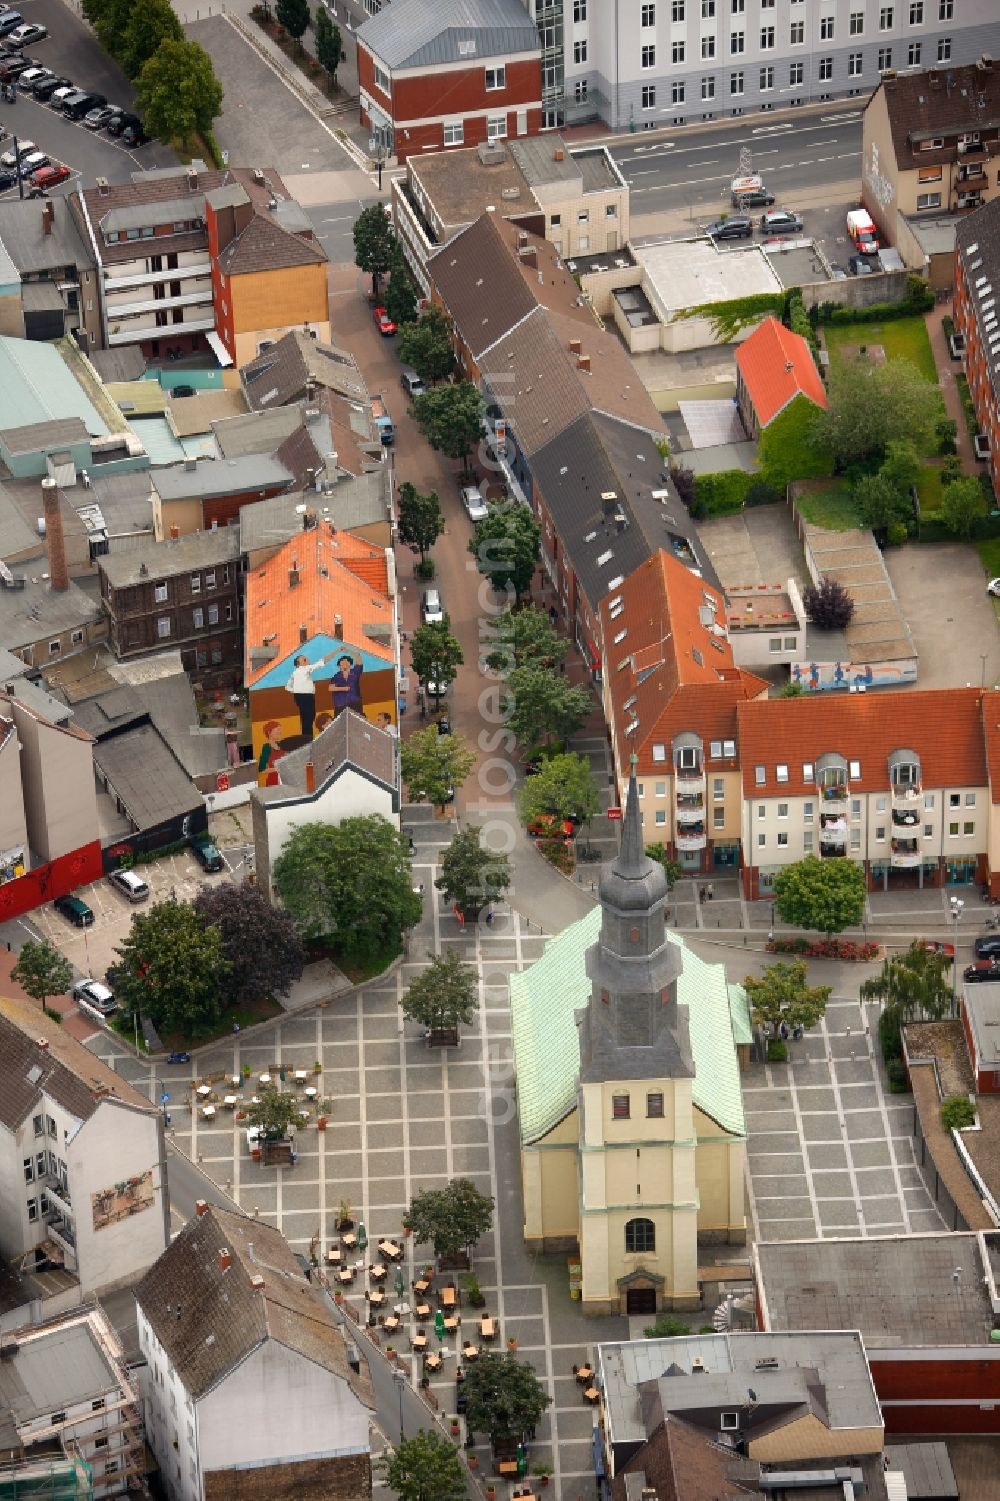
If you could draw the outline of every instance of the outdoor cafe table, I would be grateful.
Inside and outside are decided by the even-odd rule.
[[[385,1317],[383,1326],[387,1332],[394,1333],[400,1326],[400,1319],[398,1315],[394,1314],[390,1314]]]
[[[471,1363],[478,1359],[479,1353],[479,1347],[468,1343],[463,1346],[463,1357],[466,1361]]]
[[[430,1287],[430,1279],[423,1277],[414,1282],[414,1291],[419,1295],[426,1294]]]
[[[384,1304],[386,1296],[384,1292],[379,1289],[374,1289],[368,1295],[368,1300],[372,1307],[379,1307]]]
[[[380,1282],[385,1280],[387,1274],[387,1270],[385,1266],[377,1263],[369,1266],[369,1277],[374,1282]]]
[[[354,1280],[355,1274],[353,1268],[349,1267],[345,1267],[337,1273],[337,1280],[344,1284],[351,1284]]]
[[[314,1086],[309,1086],[305,1089],[304,1093],[307,1098],[311,1100],[316,1098],[318,1094],[318,1089]]]
[[[336,1247],[330,1247],[327,1252],[327,1261],[329,1265],[336,1266],[340,1266],[342,1259],[342,1254],[340,1249]]]
[[[204,1099],[211,1094],[211,1086],[208,1084],[204,1084],[197,1086],[196,1092],[200,1099]]]
[[[387,1260],[394,1261],[401,1259],[403,1253],[401,1248],[396,1244],[390,1240],[382,1240],[378,1242],[378,1250]]]
[[[207,1120],[213,1119],[216,1113],[215,1105],[206,1105],[201,1108],[201,1115]]]
[[[415,1351],[421,1351],[427,1349],[428,1339],[426,1333],[418,1332],[412,1337],[412,1346]]]
[[[293,1076],[295,1083],[300,1084],[304,1083],[308,1075],[306,1069],[296,1069]]]
[[[224,1106],[234,1110],[239,1102],[239,1097],[232,1094],[228,1094],[224,1096],[223,1102]]]
[[[480,1322],[480,1333],[483,1340],[492,1340],[495,1336],[495,1323],[493,1319],[487,1315],[482,1315]]]
[[[459,1326],[460,1321],[457,1315],[444,1318],[444,1327],[447,1332],[454,1333]]]
[[[455,1307],[457,1294],[454,1288],[444,1287],[441,1292],[441,1302],[443,1307],[447,1309]]]
[[[589,1384],[594,1374],[593,1368],[588,1365],[584,1365],[577,1370],[576,1375],[576,1379],[579,1384],[584,1385]]]
[[[357,1236],[352,1232],[346,1232],[341,1235],[341,1242],[342,1246],[353,1249],[357,1244]]]
[[[433,1373],[440,1369],[443,1363],[443,1358],[440,1352],[430,1352],[425,1355],[424,1362],[424,1369]]]
[[[426,1319],[430,1317],[431,1310],[428,1304],[421,1302],[416,1305],[415,1312],[415,1316],[419,1319]]]

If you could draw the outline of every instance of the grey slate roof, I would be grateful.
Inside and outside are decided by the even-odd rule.
[[[367,388],[354,358],[345,351],[312,339],[300,330],[292,330],[268,349],[241,367],[240,374],[246,401],[255,411],[283,405],[303,397],[309,379],[354,400],[367,401]]]
[[[207,499],[288,484],[293,480],[290,472],[273,457],[253,454],[236,459],[214,460],[197,460],[192,468],[185,463],[158,469],[149,476],[162,501],[199,498]]]
[[[316,515],[330,520],[340,530],[348,530],[386,520],[389,501],[390,475],[387,468],[381,466],[360,476],[345,476],[327,493],[318,494],[314,491],[287,492],[241,507],[239,519],[242,551],[249,554],[266,547],[275,549],[303,530],[303,515],[295,509],[304,503]]]
[[[182,668],[180,650],[175,650],[113,664],[111,671],[115,680],[123,686],[137,706],[146,712],[190,777],[216,772],[226,764],[225,734],[222,728],[201,727],[190,679]]]
[[[114,382],[130,382],[142,378],[146,368],[146,360],[139,345],[126,345],[113,349],[88,351],[88,357],[105,383]]]
[[[312,764],[314,771],[314,788],[317,793],[331,782],[346,767],[354,767],[394,793],[398,793],[398,738],[353,711],[345,709],[309,744],[289,753],[281,761],[282,785],[252,790],[252,796],[267,804],[300,800],[307,788],[307,765]]]
[[[98,566],[115,589],[130,587],[155,579],[160,579],[234,561],[240,553],[238,527],[221,527],[185,535],[176,540],[160,543],[153,541],[133,550],[104,556],[98,559]]]
[[[101,609],[99,603],[72,582],[66,591],[53,591],[48,582],[40,580],[41,561],[15,565],[14,574],[25,579],[25,588],[16,591],[0,590],[0,647],[13,651],[66,631],[85,627],[100,619]]]
[[[204,808],[202,797],[163,738],[152,724],[140,724],[100,741],[94,748],[94,763],[122,804],[126,814],[140,831],[156,827],[177,817]]]
[[[424,0],[395,0],[359,26],[357,37],[390,71],[459,61],[473,65],[488,58],[523,53],[539,53],[539,36],[519,0],[435,0],[432,6]]]
[[[216,1386],[268,1339],[342,1378],[363,1404],[374,1406],[367,1374],[354,1373],[348,1363],[343,1335],[318,1291],[311,1287],[283,1236],[266,1222],[212,1207],[188,1222],[136,1287],[136,1299],[185,1388],[197,1400]],[[219,1253],[226,1250],[232,1259],[227,1267],[219,1266]]]
[[[224,457],[235,458],[254,453],[273,454],[290,435],[303,425],[303,415],[298,407],[280,407],[264,412],[252,412],[212,421],[211,428]]]

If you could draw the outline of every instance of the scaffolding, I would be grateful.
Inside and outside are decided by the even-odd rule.
[[[0,1463],[0,1501],[93,1501],[94,1492],[92,1467],[81,1458],[52,1457],[9,1461]]]

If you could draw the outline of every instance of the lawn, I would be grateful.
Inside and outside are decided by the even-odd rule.
[[[941,472],[939,466],[932,464],[926,464],[921,469],[916,486],[922,512],[930,514],[936,512],[940,507],[942,496]]]
[[[988,578],[1000,577],[1000,538],[991,538],[972,543],[980,559]]]
[[[845,349],[856,350],[861,346],[880,345],[884,348],[887,359],[908,358],[926,379],[935,385],[939,381],[924,319],[916,316],[879,323],[829,326],[823,328],[823,336],[832,359],[840,357]]]
[[[862,526],[853,497],[841,480],[833,479],[827,481],[816,481],[802,488],[796,499],[796,506],[805,520],[816,526],[835,531],[846,531]]]

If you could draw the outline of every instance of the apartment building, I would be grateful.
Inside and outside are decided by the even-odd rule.
[[[77,1282],[83,1295],[119,1287],[152,1264],[168,1242],[168,1205],[162,1112],[41,1010],[37,1003],[0,996],[0,1249],[6,1261],[17,1263],[27,1275],[60,1267]]]
[[[742,781],[741,836],[741,876],[746,897],[767,897],[781,868],[812,854],[823,860],[851,858],[863,866],[870,888],[905,889],[972,883],[986,879],[991,862],[992,795],[987,755],[991,724],[997,723],[998,694],[973,688],[748,701],[736,705],[736,736]]]
[[[138,345],[148,359],[210,348],[223,367],[256,357],[261,345],[279,338],[293,325],[328,340],[330,331],[325,256],[310,222],[273,169],[245,168],[206,171],[201,163],[182,169],[160,169],[134,174],[130,182],[116,185],[99,178],[95,187],[74,192],[68,201],[86,244],[101,271],[97,298],[85,298],[81,316],[87,347],[98,349]]]
[[[89,1471],[88,1497],[103,1498],[121,1494],[139,1483],[145,1473],[141,1408],[135,1379],[128,1369],[118,1335],[99,1304],[35,1328],[21,1328],[5,1336],[0,1371],[0,1419],[3,1423],[5,1461],[0,1468],[0,1486],[6,1494],[59,1496],[74,1467],[86,1466]],[[43,1476],[52,1487],[43,1489]]]
[[[969,212],[998,195],[997,168],[1000,151],[1000,65],[994,64],[991,54],[1000,47],[1000,14],[989,4],[993,24],[982,28],[981,50],[971,58],[941,55],[947,37],[939,37],[934,45],[937,58],[924,56],[921,71],[886,73],[868,103],[863,118],[862,197],[865,205],[890,243],[907,243],[909,226],[919,233],[921,220]],[[940,0],[940,9],[966,10],[962,0]]]
[[[994,199],[959,225],[956,236],[954,295],[954,317],[957,331],[965,338],[965,372],[980,431],[988,448],[988,461],[994,489],[1000,493],[1000,329],[996,309],[996,290],[1000,285],[1000,199]]]
[[[358,27],[357,46],[361,121],[369,130],[375,150],[403,162],[413,153],[537,134],[542,122],[539,36],[518,0],[437,0],[430,6],[423,0],[394,0]]]
[[[166,543],[151,543],[132,552],[109,554],[99,559],[101,599],[109,618],[110,642],[118,658],[144,655],[170,647],[179,648],[184,669],[191,671],[239,662],[242,650],[240,615],[240,535],[237,527],[224,527],[193,533]]]
[[[350,1365],[344,1337],[320,1291],[312,1287],[280,1232],[262,1221],[199,1203],[197,1216],[186,1224],[136,1288],[139,1342],[146,1362],[144,1385],[147,1439],[158,1462],[161,1485],[170,1501],[224,1501],[235,1496],[248,1501],[301,1501],[302,1497],[354,1498],[371,1495],[369,1427],[374,1405],[368,1374]]]
[[[523,0],[538,27],[541,44],[543,128],[555,128],[597,116],[613,129],[638,131],[867,94],[877,87],[882,72],[937,65],[956,69],[971,63],[984,52],[997,52],[1000,24],[994,0],[820,0],[656,0],[634,0],[615,6],[595,0]]]

